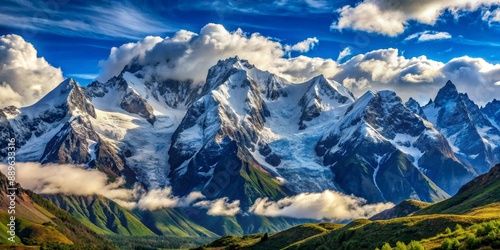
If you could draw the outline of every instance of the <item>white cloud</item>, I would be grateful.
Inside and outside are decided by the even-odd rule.
[[[280,216],[287,217],[307,219],[313,219],[320,220],[325,219],[337,221],[342,221],[365,217],[369,217],[394,206],[392,203],[387,203],[367,204],[364,199],[352,196],[345,195],[335,191],[326,190],[321,193],[304,193],[291,197],[287,197],[277,201],[272,201],[267,198],[258,198],[250,209],[250,212],[262,216],[276,217]]]
[[[453,37],[447,32],[427,31],[423,31],[425,32],[421,32],[413,34],[404,39],[406,41],[417,39],[417,42],[423,42],[435,40],[441,40],[450,39]]]
[[[193,205],[196,206],[201,207],[209,210],[207,212],[208,215],[217,216],[233,216],[240,212],[241,211],[240,206],[240,201],[238,200],[232,201],[234,202],[229,202],[229,199],[225,197],[226,198],[222,198],[215,200],[209,201],[207,200],[198,202]]]
[[[16,163],[16,181],[20,183],[24,188],[29,189],[38,194],[57,194],[80,195],[101,195],[114,201],[128,209],[138,208],[144,210],[155,210],[163,208],[184,207],[189,206],[196,201],[205,197],[199,192],[193,192],[184,197],[173,196],[170,187],[146,191],[137,184],[132,190],[124,187],[125,182],[124,178],[120,178],[116,181],[112,183],[108,183],[108,178],[104,173],[96,170],[87,170],[79,166],[67,164],[50,164],[42,165],[38,163],[27,162],[29,163]],[[8,165],[4,164],[0,164],[0,169],[5,175]]]
[[[342,50],[339,54],[338,59],[337,57],[337,62],[339,62],[346,57],[352,54],[351,48],[350,47],[346,47],[346,48]]]
[[[153,36],[147,36],[147,37],[135,43],[130,43],[124,44],[119,47],[112,47],[108,59],[99,61],[99,65],[103,70],[97,78],[97,80],[104,82],[110,78],[119,74],[124,67],[135,57],[144,58],[145,52],[149,50],[155,46],[155,45],[163,40],[162,38]]]
[[[446,11],[450,12],[457,18],[464,12],[476,11],[482,7],[500,6],[500,0],[472,0],[454,1],[432,0],[421,1],[407,0],[365,0],[354,6],[347,5],[337,10],[339,14],[338,20],[332,23],[331,28],[339,30],[349,29],[377,33],[389,36],[396,36],[404,32],[410,20],[425,24],[434,25],[441,15]]]
[[[39,163],[16,163],[16,179],[23,187],[40,194],[63,194],[86,195],[94,194],[101,195],[114,200],[129,200],[134,194],[133,190],[122,188],[125,179],[119,179],[113,183],[107,183],[108,179],[106,175],[99,171],[87,170],[78,166],[66,164],[52,164],[42,165]],[[0,170],[5,173],[7,168],[6,164],[0,164]]]
[[[30,105],[37,101],[61,82],[64,81],[61,70],[52,66],[42,57],[38,57],[37,52],[33,45],[27,42],[21,37],[17,35],[4,35],[0,37],[0,108],[8,105],[23,106]]]
[[[447,80],[451,80],[456,84],[459,91],[468,93],[470,98],[482,105],[496,97],[500,96],[500,87],[494,84],[500,80],[500,64],[491,64],[480,58],[461,57],[453,59],[446,63],[431,60],[424,56],[409,58],[399,55],[399,50],[390,48],[372,51],[364,54],[356,55],[344,63],[338,65],[338,72],[332,79],[342,83],[359,96],[369,89],[374,90],[390,89],[396,91],[404,100],[413,97],[420,101],[426,101],[434,96]]]
[[[495,23],[500,23],[500,8],[498,8],[492,11],[488,10],[483,12],[482,20],[486,22],[490,25],[491,25]]]
[[[181,198],[173,195],[172,192],[171,187],[166,187],[168,188],[151,190],[141,196],[141,197],[137,203],[138,208],[145,210],[155,210],[164,208],[181,207],[189,206],[191,204],[195,201],[205,197],[199,192],[192,192],[187,196]]]
[[[287,49],[305,52],[313,48],[319,41],[315,38],[310,38],[292,46],[287,46],[256,33],[250,34],[244,33],[241,29],[231,32],[227,31],[222,25],[214,24],[208,24],[200,30],[199,34],[183,30],[176,33],[170,38],[161,39],[157,37],[135,43],[130,43],[117,48],[113,48],[108,59],[101,62],[102,72],[98,79],[104,81],[115,75],[119,74],[123,67],[128,64],[133,56],[139,55],[139,63],[146,66],[148,74],[166,78],[179,79],[179,80],[192,79],[196,82],[203,82],[210,67],[216,64],[218,60],[236,56],[243,58],[260,68],[264,69],[293,81],[306,80],[312,76],[323,74],[331,77],[335,72],[336,63],[330,59],[304,57],[286,58]]]
[[[313,49],[319,42],[319,40],[315,37],[313,38],[307,38],[307,39],[296,44],[292,46],[286,45],[285,48],[286,51],[291,51],[308,52],[308,51]]]

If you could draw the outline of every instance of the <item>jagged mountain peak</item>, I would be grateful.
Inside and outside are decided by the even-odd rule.
[[[94,108],[91,102],[89,101],[82,88],[73,78],[66,79],[57,86],[36,103],[28,107],[21,109],[21,113],[27,115],[36,116],[40,115],[40,113],[49,111],[54,108],[61,109],[70,114],[73,115],[87,114],[93,117],[96,116]]]
[[[425,113],[428,118],[446,137],[452,146],[453,150],[462,163],[474,169],[478,173],[483,173],[487,171],[493,163],[500,159],[500,131],[492,118],[488,119],[488,112],[484,109],[480,109],[479,106],[472,101],[467,94],[458,92],[455,86],[449,80],[446,85],[438,92],[434,102],[427,105],[423,108]]]
[[[422,107],[419,102],[418,102],[414,99],[411,96],[408,101],[404,105],[414,113],[425,119],[427,119],[427,118],[422,108]]]
[[[313,86],[320,86],[333,89],[341,95],[347,97],[349,100],[354,101],[354,95],[346,88],[341,84],[333,80],[331,80],[327,78],[322,74],[321,74],[308,81],[312,83],[310,88]]]
[[[439,106],[443,106],[444,105],[450,100],[454,100],[458,98],[459,97],[459,93],[455,85],[449,80],[438,92],[436,97],[434,101],[435,105]]]
[[[299,102],[299,106],[301,107],[301,115],[299,124],[299,128],[302,130],[306,128],[309,122],[318,117],[323,113],[327,111],[335,111],[355,101],[354,95],[349,90],[339,83],[328,79],[323,75],[319,75],[302,84],[308,86]],[[339,114],[334,114],[334,119],[338,119]]]

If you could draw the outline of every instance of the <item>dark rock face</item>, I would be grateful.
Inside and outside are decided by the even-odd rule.
[[[181,81],[168,79],[170,80],[166,80],[158,81],[156,87],[158,91],[159,96],[163,97],[167,105],[172,108],[177,108],[181,105],[189,106],[197,99],[199,90],[200,90],[201,86],[197,86],[191,80]],[[158,99],[158,95],[154,98]],[[155,85],[150,87],[155,88]]]
[[[133,91],[129,90],[125,95],[122,100],[120,104],[120,107],[124,110],[130,113],[137,114],[142,117],[146,119],[149,123],[153,125],[156,120],[153,109],[143,98]]]
[[[48,143],[41,159],[42,164],[51,162],[54,163],[61,163],[80,164],[90,162],[91,158],[88,148],[89,148],[89,140],[98,141],[98,136],[91,128],[88,121],[87,122],[81,117],[76,117],[76,118],[66,123],[56,135]]]
[[[81,87],[72,79],[70,81],[71,87],[72,85],[71,91],[67,98],[67,102],[64,104],[67,104],[68,108],[68,112],[73,112],[77,110],[80,110],[94,118],[96,118],[95,108],[94,107],[90,101],[89,101]]]
[[[299,104],[302,113],[300,118],[299,127],[302,130],[308,126],[304,122],[310,121],[317,117],[322,113],[322,104],[330,104],[335,103],[338,105],[345,104],[351,101],[350,97],[354,99],[352,93],[348,92],[346,93],[348,96],[342,94],[337,90],[333,84],[322,75],[321,75],[310,80],[310,84],[305,93],[303,97],[300,99]]]

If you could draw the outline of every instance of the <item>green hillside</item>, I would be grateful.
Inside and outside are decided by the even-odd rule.
[[[114,202],[101,196],[85,196],[63,195],[52,195],[46,197],[59,207],[69,212],[84,224],[96,232],[107,235],[112,234],[144,236],[153,236],[155,234],[145,226],[135,217],[126,210]]]
[[[414,200],[405,200],[403,201],[392,208],[381,212],[381,213],[377,214],[370,218],[372,220],[383,220],[402,217],[406,216],[431,205],[433,204],[431,203]]]
[[[29,249],[29,246],[39,246],[34,248],[35,250],[41,246],[44,249],[116,249],[110,241],[90,229],[72,216],[67,212],[59,208],[44,198],[36,194],[17,185],[16,198],[16,228],[15,226],[16,237],[14,243],[7,239],[6,233],[0,234],[0,250],[13,245],[24,248]],[[8,184],[7,178],[0,172],[0,229],[4,232],[8,231],[6,224],[10,222],[10,214],[7,213],[9,205],[7,195],[4,190],[7,190]]]

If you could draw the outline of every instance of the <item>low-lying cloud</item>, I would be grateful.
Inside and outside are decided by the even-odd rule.
[[[38,57],[37,51],[31,43],[25,41],[21,36],[11,34],[0,36],[0,108],[11,105],[19,107],[33,104],[56,86],[63,81],[62,72],[60,68],[56,68],[52,66],[42,57]]]
[[[155,210],[164,208],[181,207],[186,207],[190,205],[197,200],[204,198],[201,192],[193,192],[188,195],[184,197],[178,197],[173,195],[172,192],[171,187],[166,187],[168,188],[150,190],[140,197],[140,198],[137,202],[137,207],[142,210]]]
[[[272,201],[267,198],[258,198],[250,209],[250,212],[257,215],[272,217],[287,217],[305,219],[343,221],[366,217],[370,217],[382,211],[390,208],[395,205],[391,203],[385,203],[367,204],[365,199],[352,196],[345,195],[335,191],[326,190],[321,193],[304,193],[294,196],[281,199],[277,201]]]
[[[172,194],[170,187],[146,191],[137,184],[132,190],[124,187],[125,180],[119,177],[116,182],[109,183],[106,175],[100,171],[94,170],[87,170],[79,166],[67,164],[49,164],[43,165],[39,163],[27,162],[29,163],[16,163],[16,179],[24,188],[29,189],[38,194],[45,194],[87,195],[100,195],[112,200],[124,207],[128,209],[155,210],[164,208],[185,207],[189,206],[193,203],[205,197],[199,192],[193,192],[184,197],[179,197]],[[7,165],[0,163],[0,170],[6,174]]]
[[[91,195],[101,195],[116,202],[126,209],[154,210],[166,208],[185,207],[191,206],[206,209],[209,216],[234,216],[240,213],[249,213],[262,216],[277,217],[308,218],[307,219],[344,221],[362,217],[369,217],[393,206],[392,203],[367,204],[364,199],[327,190],[321,193],[304,193],[276,201],[272,201],[267,198],[258,198],[247,212],[241,210],[239,199],[231,201],[226,197],[208,201],[200,192],[193,192],[183,197],[174,196],[171,187],[146,191],[140,185],[135,185],[133,189],[124,188],[125,180],[121,178],[109,184],[106,174],[96,170],[87,170],[82,167],[68,164],[44,164],[28,162],[28,163],[16,163],[17,180],[22,186],[39,194]],[[8,166],[0,163],[0,171],[5,173]]]
[[[217,216],[233,216],[241,212],[240,203],[239,199],[231,202],[230,203],[228,198],[221,198],[219,199],[210,201],[206,200],[204,201],[200,201],[194,204],[194,206],[201,207],[209,210],[207,212],[208,215]]]

